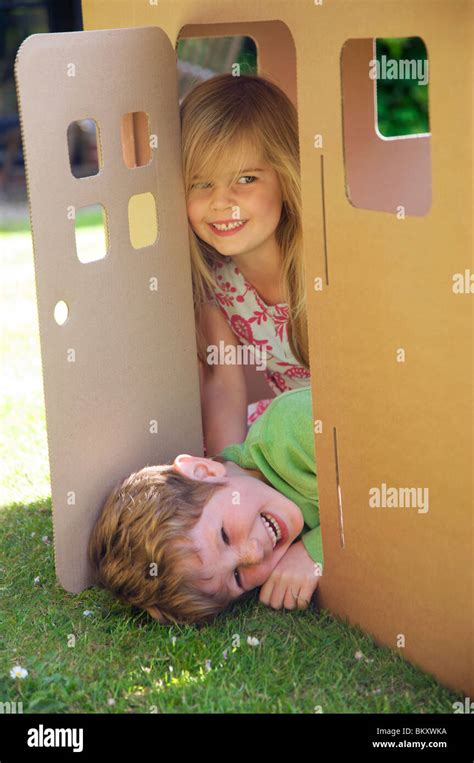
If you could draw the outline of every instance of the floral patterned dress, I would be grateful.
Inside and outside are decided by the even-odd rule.
[[[250,282],[246,279],[234,262],[232,257],[223,257],[214,266],[214,272],[218,288],[214,293],[215,299],[212,301],[220,307],[228,324],[241,343],[251,345],[265,352],[266,362],[265,377],[269,385],[276,395],[289,390],[310,385],[310,372],[299,363],[293,354],[289,342],[287,329],[289,308],[287,302],[274,305],[267,305]],[[257,419],[271,402],[271,398],[249,405],[248,414],[248,426]]]

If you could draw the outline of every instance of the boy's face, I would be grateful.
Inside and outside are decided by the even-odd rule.
[[[173,465],[175,470],[193,479],[227,483],[217,490],[205,506],[200,518],[189,534],[190,539],[200,554],[203,561],[202,567],[197,559],[193,561],[191,571],[198,575],[205,574],[210,580],[197,580],[196,585],[207,594],[228,593],[230,599],[236,599],[247,591],[263,585],[278,562],[304,527],[303,514],[297,505],[273,488],[231,462],[222,463],[209,459],[182,454],[176,458]],[[262,513],[270,514],[277,520],[283,533],[283,537],[274,548],[272,535],[262,517]]]
[[[187,197],[187,205],[188,219],[195,234],[224,256],[247,254],[259,248],[266,241],[273,236],[280,220],[282,208],[282,195],[279,181],[276,171],[264,162],[256,151],[248,150],[243,172],[233,185],[230,181],[236,168],[230,167],[223,171],[216,177],[196,177]],[[240,220],[246,222],[228,232],[219,232],[211,223],[228,221],[234,223]]]

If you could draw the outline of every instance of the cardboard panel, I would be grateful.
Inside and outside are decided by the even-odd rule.
[[[56,569],[59,580],[66,590],[77,593],[92,583],[86,552],[89,533],[104,498],[116,481],[147,464],[166,463],[180,451],[202,454],[202,435],[187,227],[182,177],[175,58],[169,40],[159,28],[33,35],[22,44],[17,57],[17,76],[32,225],[52,490]],[[99,125],[102,168],[97,175],[78,179],[71,174],[66,137],[70,122],[93,117]],[[106,258],[85,264],[76,256],[74,210],[97,203],[103,204],[108,218],[108,250]],[[151,134],[158,137],[149,165],[127,168],[122,153],[121,116],[142,111],[149,114]],[[148,192],[154,195],[159,233],[154,244],[137,250],[131,244],[128,215],[130,197]],[[54,305],[63,299],[69,307],[69,318],[62,326],[53,320]],[[125,155],[129,157],[135,138],[125,142]]]

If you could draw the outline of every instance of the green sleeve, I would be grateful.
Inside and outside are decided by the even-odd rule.
[[[297,539],[302,541],[306,550],[313,562],[323,564],[323,548],[319,518],[319,499],[314,448],[314,437],[312,411],[311,388],[307,387],[284,392],[274,400],[251,427],[244,442],[227,446],[219,455],[236,463],[244,469],[258,469],[272,486],[296,504],[301,510],[305,525]]]

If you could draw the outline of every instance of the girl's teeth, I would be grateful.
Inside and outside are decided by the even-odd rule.
[[[223,224],[217,224],[213,223],[212,226],[221,231],[226,231],[239,227],[243,225],[243,221],[236,221],[235,223]]]

